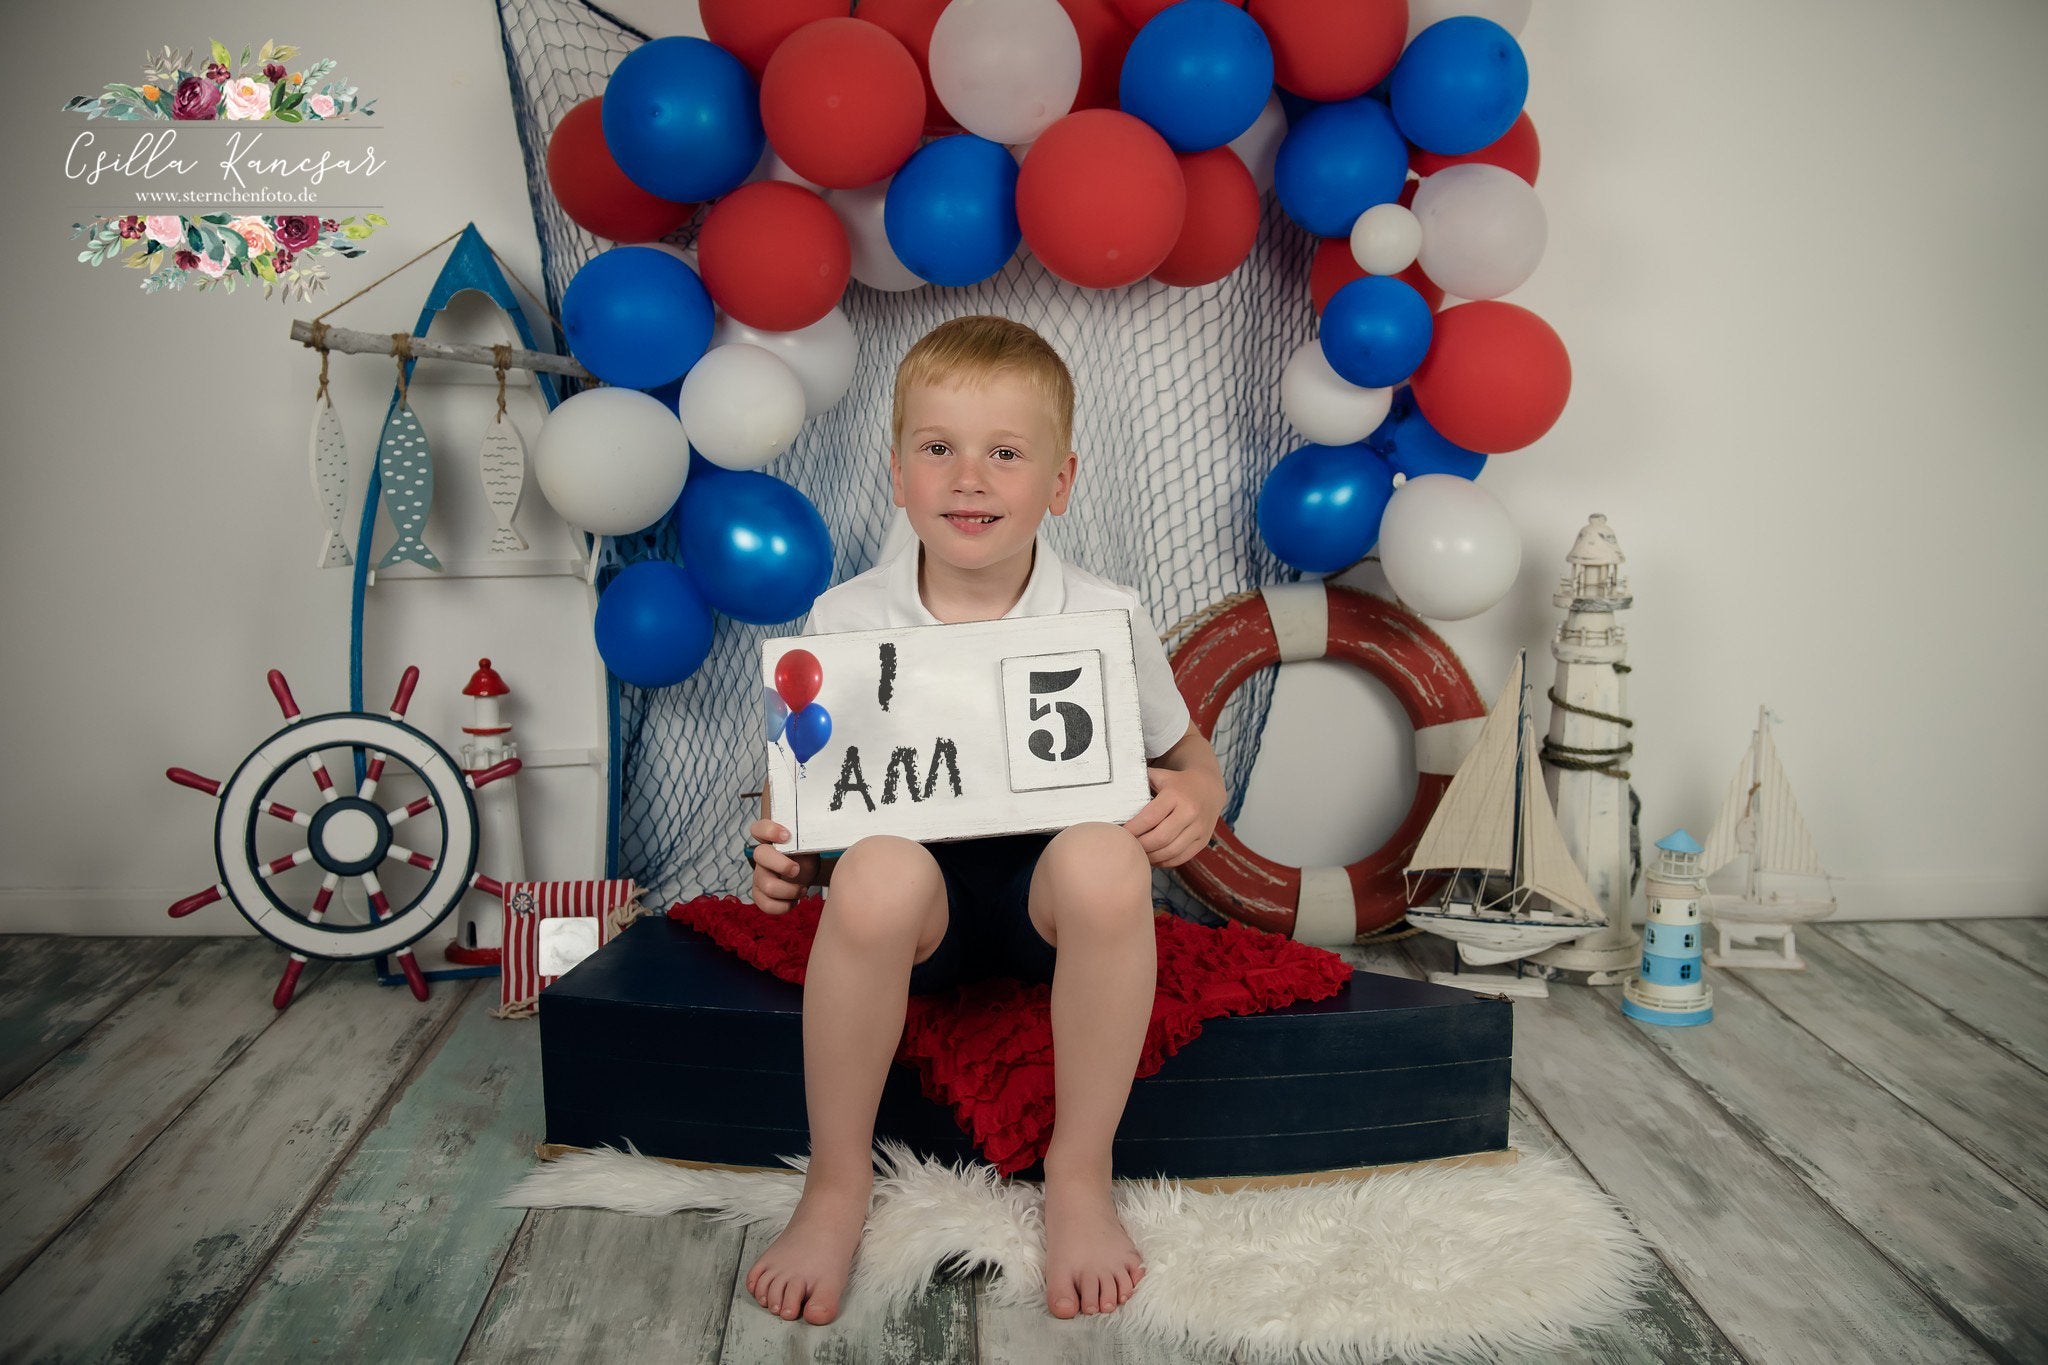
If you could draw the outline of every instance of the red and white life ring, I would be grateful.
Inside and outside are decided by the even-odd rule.
[[[1251,850],[1219,819],[1211,844],[1175,870],[1189,890],[1224,916],[1309,943],[1340,945],[1399,920],[1407,908],[1402,872],[1461,759],[1474,741],[1487,711],[1468,674],[1450,648],[1420,620],[1381,598],[1353,589],[1312,582],[1276,585],[1223,611],[1194,630],[1170,655],[1177,683],[1201,732],[1211,738],[1228,696],[1261,669],[1279,663],[1326,657],[1340,658],[1367,670],[1396,696],[1415,730],[1417,781],[1413,803],[1399,827],[1380,849],[1349,866],[1300,868],[1279,864]]]

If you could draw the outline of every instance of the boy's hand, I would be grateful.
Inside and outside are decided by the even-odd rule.
[[[816,881],[820,856],[815,853],[792,855],[778,851],[771,844],[791,837],[786,829],[770,819],[760,818],[749,825],[748,834],[754,842],[752,900],[763,911],[770,914],[785,914]]]
[[[1149,766],[1147,775],[1155,797],[1124,825],[1126,831],[1137,837],[1152,866],[1173,868],[1190,859],[1209,842],[1223,805],[1224,793],[1221,784],[1202,772]]]

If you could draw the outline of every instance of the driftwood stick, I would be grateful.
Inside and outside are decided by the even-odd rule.
[[[497,364],[493,350],[488,346],[445,343],[415,336],[410,341],[412,356],[438,358],[491,367]],[[509,367],[563,375],[594,383],[596,379],[572,357],[513,348],[508,353]],[[325,346],[332,351],[386,355],[395,354],[391,335],[329,326],[325,330]],[[290,331],[290,338],[310,347],[315,345],[313,324],[302,320],[293,320]]]

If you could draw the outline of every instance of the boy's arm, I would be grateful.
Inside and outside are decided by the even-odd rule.
[[[1226,798],[1219,761],[1210,742],[1192,721],[1180,740],[1148,765],[1148,778],[1156,796],[1124,826],[1141,844],[1154,866],[1173,867],[1188,860],[1209,843]]]

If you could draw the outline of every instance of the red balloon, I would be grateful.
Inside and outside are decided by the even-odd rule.
[[[1164,261],[1151,274],[1162,283],[1186,288],[1209,284],[1225,277],[1247,258],[1255,241],[1261,216],[1260,197],[1250,171],[1228,145],[1178,157],[1188,196],[1182,232]]]
[[[748,326],[771,333],[797,330],[820,320],[837,304],[850,278],[850,247],[843,224],[818,193],[780,180],[744,184],[713,204],[701,225],[698,241],[698,273],[717,307]]]
[[[1313,256],[1310,271],[1310,291],[1314,309],[1319,315],[1337,289],[1367,274],[1351,252],[1349,238],[1332,238],[1322,240]],[[1443,290],[1427,278],[1417,262],[1395,276],[1420,292],[1433,312],[1441,307],[1445,295]]]
[[[590,98],[573,107],[557,126],[549,139],[545,173],[558,202],[570,219],[593,234],[620,244],[656,241],[686,223],[696,206],[659,198],[634,183],[618,167],[603,139],[600,97]]]
[[[813,22],[789,36],[770,58],[760,82],[761,119],[770,144],[794,173],[826,188],[858,188],[892,175],[918,146],[926,115],[924,87],[916,62],[901,42],[881,26],[855,18],[832,18]]]
[[[1511,171],[1534,186],[1540,165],[1540,146],[1534,124],[1524,110],[1505,134],[1495,142],[1475,151],[1459,155],[1446,155],[1430,152],[1418,147],[1411,149],[1410,166],[1417,175],[1425,177],[1447,166],[1464,163],[1482,163],[1495,165]]]
[[[1136,30],[1109,0],[1060,0],[1075,28],[1081,47],[1081,78],[1072,110],[1119,107],[1121,70]]]
[[[932,31],[950,0],[861,0],[858,17],[880,26],[897,38],[917,63],[925,91],[924,132],[930,136],[941,136],[961,131],[958,125],[945,110],[931,82],[929,72],[929,50]]]
[[[1265,32],[1273,51],[1276,85],[1312,100],[1328,102],[1352,98],[1374,87],[1392,71],[1407,41],[1408,11],[1406,0],[1251,0],[1246,10]]]
[[[1164,261],[1181,234],[1188,194],[1178,159],[1161,136],[1141,120],[1119,111],[1095,109],[1071,113],[1051,124],[1031,146],[1020,169],[1016,195],[1018,222],[1031,251],[1056,276],[1086,288],[1115,288],[1144,279]]]
[[[775,688],[792,713],[800,711],[817,697],[822,685],[822,670],[819,660],[808,650],[797,648],[784,653],[777,662],[775,673]]]
[[[1571,370],[1568,354],[1557,335],[1535,312],[1497,300],[1461,304],[1437,314],[1430,351],[1410,380],[1417,407],[1443,438],[1472,451],[1493,454],[1522,449],[1543,436],[1560,416],[1570,392]]]
[[[732,53],[759,79],[773,53],[791,33],[818,19],[849,16],[852,8],[850,0],[700,0],[700,16],[708,39]]]
[[[1177,0],[1111,0],[1115,8],[1126,22],[1134,30],[1142,27],[1159,13]]]

